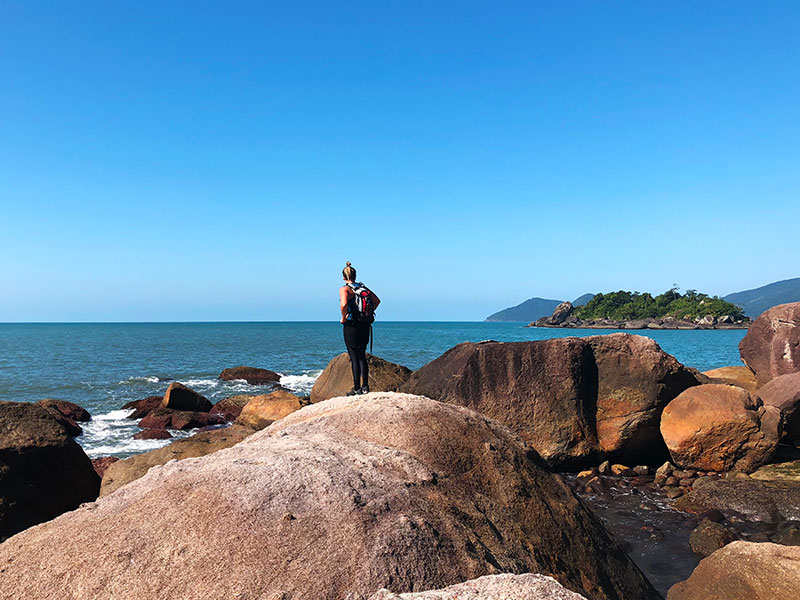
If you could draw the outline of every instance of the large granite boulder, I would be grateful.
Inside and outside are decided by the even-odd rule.
[[[227,381],[242,380],[246,381],[249,385],[265,385],[278,383],[282,375],[267,369],[245,366],[236,367],[224,369],[219,375],[219,379]]]
[[[28,403],[0,402],[0,541],[38,523],[49,520],[86,502],[96,499],[99,491],[100,480],[89,458],[48,409]]]
[[[800,547],[763,543],[737,541],[729,544],[702,560],[687,580],[676,584],[668,591],[667,600],[772,600],[797,598],[800,587]]]
[[[248,395],[238,395],[230,396],[221,400],[214,405],[210,412],[211,415],[218,415],[227,421],[234,421],[240,414],[249,401],[256,397],[256,395]]]
[[[163,400],[163,396],[150,396],[146,398],[126,403],[122,408],[124,410],[133,410],[133,412],[126,417],[130,419],[142,419],[155,409],[160,407]]]
[[[687,389],[699,383],[698,374],[684,366],[672,356],[663,351],[655,341],[648,337],[619,333],[585,338],[591,346],[597,371],[596,432],[601,453],[623,463],[637,464],[658,461],[666,455],[659,431],[661,413],[667,404]]]
[[[796,302],[772,307],[760,315],[751,325],[748,332],[739,344],[740,353],[744,362],[755,374],[759,386],[763,386],[770,380],[781,375],[800,371],[800,302]]]
[[[353,379],[350,360],[348,354],[344,353],[332,359],[317,379],[310,393],[310,398],[312,403],[323,401],[334,397],[343,396],[353,388]],[[385,391],[395,391],[406,381],[411,374],[410,370],[404,366],[392,363],[374,355],[368,354],[367,359],[369,370],[369,382],[370,390],[374,392]]]
[[[276,421],[298,410],[308,403],[301,398],[285,390],[279,390],[268,394],[255,396],[244,406],[235,422],[240,425],[246,426],[256,430],[262,429]]]
[[[152,467],[165,464],[169,461],[204,456],[231,446],[241,441],[253,433],[253,429],[236,425],[232,425],[226,428],[200,432],[190,437],[177,440],[164,447],[136,455],[126,459],[117,461],[107,465],[103,475],[100,496],[106,496],[124,485],[145,475]]]
[[[53,409],[57,411],[62,415],[70,419],[75,422],[86,422],[90,420],[91,416],[87,410],[76,404],[68,401],[49,398],[35,402],[35,404],[49,409]]]
[[[765,406],[774,406],[781,412],[781,422],[784,439],[793,444],[800,444],[800,372],[778,376],[771,380],[758,390],[758,396],[763,402]]]
[[[567,590],[552,578],[537,574],[527,573],[519,575],[509,574],[489,575],[438,590],[397,594],[384,589],[370,597],[369,600],[585,600],[584,596]]]
[[[667,458],[666,448],[660,440],[659,421],[664,406],[686,388],[699,383],[697,375],[664,352],[650,338],[622,333],[611,335],[510,343],[488,342],[460,344],[412,374],[401,390],[472,408],[509,426],[531,444],[550,465],[556,468],[574,468],[594,464],[603,456],[618,462],[661,463]]]
[[[502,343],[498,342],[462,343],[415,371],[401,388],[403,392],[419,394],[444,402],[465,406],[507,425],[535,448],[540,455],[552,466],[568,468],[596,462],[597,440],[594,422],[596,407],[597,373],[591,346],[577,337],[530,342]]]
[[[503,426],[467,409],[408,395],[375,393],[307,406],[232,447],[201,458],[169,462],[99,501],[24,533],[0,546],[0,596],[18,594],[23,584],[26,600],[73,596],[139,598],[313,598],[321,600],[367,597],[383,587],[400,592],[440,588],[491,574],[532,572],[552,576],[563,586],[592,600],[657,600],[659,596],[600,523],[557,476],[549,472],[536,454]]]
[[[729,366],[718,368],[703,372],[709,379],[708,383],[722,383],[742,387],[752,393],[758,389],[758,385],[755,376],[751,370],[745,366]]]
[[[687,468],[709,471],[721,471],[736,470],[750,472],[767,462],[775,452],[779,438],[779,413],[774,407],[760,407],[761,402],[742,388],[723,384],[706,384],[687,389],[666,406],[661,419],[661,433],[675,464]]]
[[[201,394],[178,382],[173,382],[168,386],[161,404],[161,408],[182,411],[209,412],[214,405],[205,397]]]

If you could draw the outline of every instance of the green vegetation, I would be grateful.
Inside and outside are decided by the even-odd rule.
[[[609,319],[621,321],[634,319],[675,317],[679,319],[688,318],[693,319],[710,315],[717,317],[729,315],[735,319],[745,319],[741,308],[715,296],[711,297],[693,290],[687,290],[685,294],[680,294],[677,288],[673,288],[655,297],[648,293],[622,291],[595,295],[593,299],[583,306],[576,308],[573,315],[583,320]]]

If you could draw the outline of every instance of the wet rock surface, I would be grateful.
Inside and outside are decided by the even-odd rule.
[[[243,380],[252,385],[265,385],[278,383],[280,380],[280,374],[270,370],[262,368],[243,366],[224,369],[219,375],[219,379],[228,381]]]

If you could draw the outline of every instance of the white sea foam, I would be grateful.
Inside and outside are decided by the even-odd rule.
[[[128,384],[151,383],[157,383],[161,381],[160,377],[154,376],[133,376],[135,377],[130,377],[124,380],[117,382],[122,385]]]
[[[308,394],[311,390],[316,380],[322,372],[320,369],[315,371],[311,371],[298,375],[282,375],[279,382],[282,386],[292,391],[304,394]]]
[[[188,387],[194,388],[199,387],[216,387],[221,382],[217,379],[204,378],[200,379],[191,379],[179,380],[182,384]]]
[[[134,412],[134,409],[122,409],[116,410],[104,414],[93,416],[90,422],[95,421],[118,421],[123,419],[127,419],[128,416]]]

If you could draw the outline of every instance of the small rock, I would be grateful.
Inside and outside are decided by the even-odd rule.
[[[674,487],[679,485],[679,479],[675,477],[671,476],[665,480],[664,485],[665,486]]]
[[[684,478],[679,480],[679,486],[684,487],[692,487],[695,481],[695,479],[691,478]]]
[[[664,494],[669,498],[672,499],[678,498],[684,494],[684,490],[678,487],[666,486],[663,489]]]
[[[611,473],[611,466],[608,460],[606,460],[601,463],[598,467],[598,472],[602,475],[610,475]]]
[[[776,534],[774,538],[774,543],[790,546],[800,546],[800,527],[793,525]]]
[[[671,475],[679,479],[689,478],[693,478],[697,475],[697,471],[691,470],[674,470]]]
[[[651,473],[651,467],[644,465],[638,465],[633,468],[633,470],[636,474],[640,476],[649,476]]]
[[[635,472],[627,466],[619,464],[615,464],[611,466],[611,473],[616,476],[623,477],[631,477],[635,475]]]
[[[173,437],[167,430],[163,429],[145,429],[133,435],[133,439],[141,440],[154,439],[169,439]]]
[[[656,477],[664,477],[665,479],[671,475],[674,470],[674,466],[669,462],[665,462],[663,465],[656,470]]]
[[[717,550],[734,541],[735,537],[728,529],[719,523],[712,521],[708,519],[704,519],[690,534],[689,545],[694,553],[704,558],[708,556]]]

